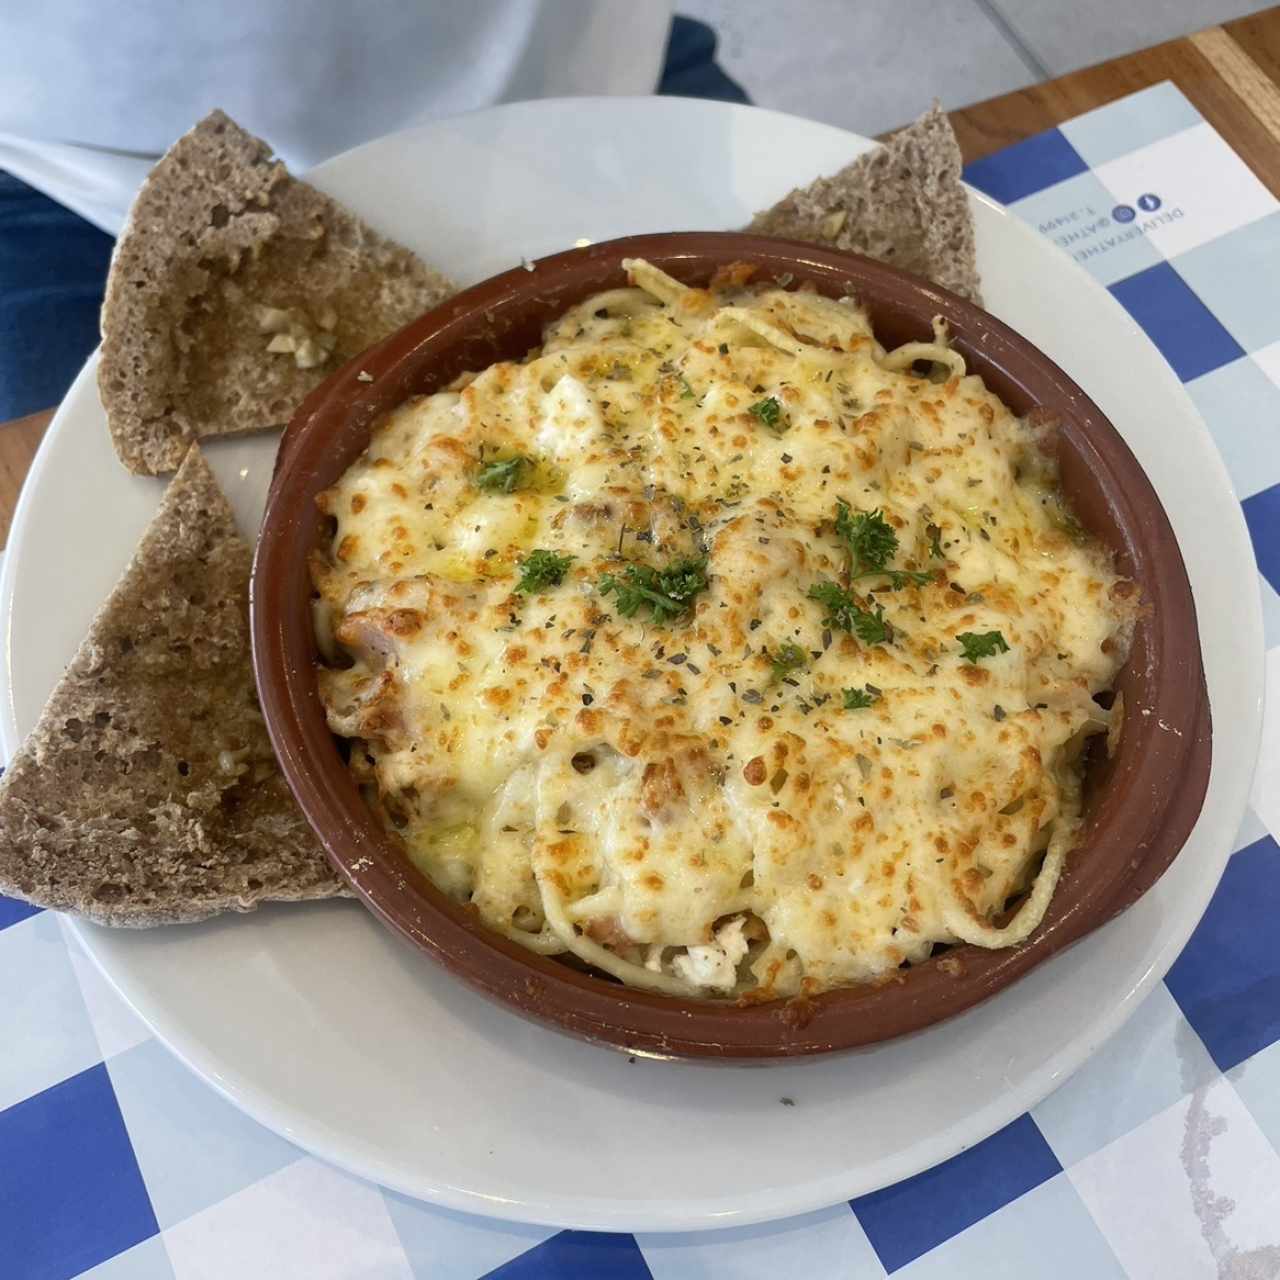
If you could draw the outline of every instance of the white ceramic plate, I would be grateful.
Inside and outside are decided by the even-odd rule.
[[[1171,870],[1134,909],[975,1011],[911,1038],[838,1059],[750,1070],[628,1059],[526,1023],[464,989],[350,902],[264,909],[251,916],[139,933],[80,927],[85,946],[141,1017],[201,1076],[260,1121],[331,1161],[411,1195],[502,1218],[597,1229],[664,1230],[739,1224],[799,1213],[877,1188],[945,1159],[996,1130],[1050,1092],[1122,1023],[1176,957],[1215,888],[1245,804],[1259,735],[1262,640],[1255,572],[1241,513],[1209,436],[1176,378],[1127,314],[1081,270],[995,205],[973,197],[988,307],[1052,355],[1104,408],[1140,458],[1178,531],[1196,595],[1215,727],[1212,777],[1201,821]],[[869,143],[837,129],[747,108],[669,99],[542,102],[490,110],[384,139],[328,163],[312,176],[318,184],[466,283],[575,242],[654,230],[733,228],[794,185],[837,168]],[[0,585],[7,682],[0,725],[7,753],[34,724],[45,698],[158,502],[162,482],[128,477],[112,457],[89,363],[57,414],[23,492]],[[208,449],[248,531],[257,525],[274,442],[255,438]]]

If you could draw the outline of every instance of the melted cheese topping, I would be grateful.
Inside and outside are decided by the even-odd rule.
[[[642,262],[633,262],[634,288],[593,297],[548,327],[542,349],[399,407],[377,427],[367,451],[321,499],[334,524],[332,553],[314,560],[319,637],[328,655],[354,661],[321,669],[322,693],[334,732],[354,738],[353,769],[418,866],[443,890],[471,903],[490,927],[546,953],[570,951],[633,984],[670,992],[762,999],[875,979],[959,940],[997,947],[1025,938],[1042,916],[1077,823],[1081,743],[1109,720],[1093,697],[1110,685],[1127,649],[1133,592],[1060,506],[1042,445],[1044,429],[1015,419],[944,339],[885,352],[859,306],[805,292],[749,288],[742,269],[710,291],[688,289]],[[600,580],[637,563],[659,568],[702,557],[707,587],[661,625],[645,607],[626,617]],[[880,512],[897,537],[891,567],[930,576],[896,586],[882,574],[849,581],[850,551],[834,527],[839,501],[853,512]],[[834,625],[809,588],[824,581],[852,588],[867,611],[882,610],[890,636],[874,644]],[[517,592],[521,563],[535,547],[573,558],[559,584]],[[958,636],[996,631],[1008,650],[969,662]],[[518,458],[511,493],[477,484],[489,463]],[[1010,921],[1007,904],[1032,889]]]

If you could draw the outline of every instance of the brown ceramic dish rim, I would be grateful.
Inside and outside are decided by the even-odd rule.
[[[1208,703],[1189,581],[1171,528],[1152,486],[1115,429],[1076,385],[1043,354],[992,315],[930,283],[866,258],[805,244],[732,233],[690,232],[638,236],[562,253],[482,282],[421,317],[333,375],[301,405],[282,440],[252,572],[251,613],[254,665],[263,711],[285,777],[334,866],[377,917],[474,987],[519,1013],[589,1040],[633,1052],[714,1061],[794,1058],[863,1046],[928,1027],[991,996],[1132,903],[1165,871],[1193,828],[1207,788],[1211,748]],[[623,257],[644,257],[688,282],[705,283],[718,266],[751,261],[762,279],[809,281],[826,293],[855,292],[868,306],[878,335],[892,343],[928,335],[931,317],[943,314],[970,368],[1019,413],[1039,404],[1062,420],[1063,484],[1086,525],[1112,546],[1123,571],[1139,582],[1147,609],[1119,685],[1130,694],[1117,758],[1099,766],[1082,836],[1043,924],[1025,945],[996,952],[961,946],[881,984],[834,990],[809,999],[753,1006],[680,999],[637,991],[528,951],[483,927],[476,915],[432,886],[366,809],[341,759],[318,697],[306,559],[321,531],[314,500],[361,452],[376,418],[411,395],[440,388],[459,371],[524,354],[546,321],[585,296],[620,282]]]

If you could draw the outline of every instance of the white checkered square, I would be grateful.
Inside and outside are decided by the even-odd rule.
[[[529,1251],[556,1233],[556,1229],[494,1220],[456,1212],[418,1201],[384,1189],[383,1197],[415,1280],[476,1280]]]
[[[1238,1094],[1261,1129],[1268,1137],[1275,1149],[1280,1153],[1280,1040],[1265,1048],[1231,1069],[1227,1074]],[[1280,1243],[1280,1230],[1276,1239]]]
[[[102,1058],[107,1060],[136,1046],[151,1038],[148,1028],[112,987],[87,954],[78,936],[66,918],[62,916],[60,923],[67,952],[95,1033]]]
[[[970,1277],[1018,1280],[1126,1280],[1123,1269],[1065,1174],[1060,1173],[894,1273],[894,1280],[958,1280]]]
[[[1148,240],[1167,258],[1187,251],[1275,211],[1276,200],[1241,159],[1207,123],[1199,124],[1098,166],[1093,172],[1120,204],[1135,211],[1134,223],[1145,226]],[[1143,197],[1153,196],[1160,202],[1157,208],[1145,210]]]
[[[831,1208],[772,1224],[696,1234],[643,1235],[636,1237],[654,1280],[771,1280],[799,1272],[812,1277],[847,1277],[851,1280],[882,1280],[886,1272],[848,1204],[842,1203]]]
[[[1067,1171],[1097,1224],[1132,1280],[1218,1280],[1222,1275],[1270,1277],[1280,1273],[1277,1227],[1280,1222],[1280,1156],[1267,1140],[1228,1080],[1221,1076]]]
[[[0,975],[6,980],[0,1004],[0,1112],[100,1062],[99,1047],[54,914],[42,911],[0,931]]]
[[[1122,1029],[1083,1065],[1066,1083],[1031,1111],[1034,1119],[1063,1166],[1068,1167],[1097,1152],[1177,1101],[1196,1087],[1209,1083],[1218,1076],[1217,1068],[1165,985],[1160,983],[1147,997]]]
[[[1252,353],[1252,358],[1267,377],[1276,387],[1280,388],[1280,341],[1276,341]],[[1272,423],[1273,435],[1268,439],[1272,452],[1280,452],[1280,423]]]
[[[303,1159],[167,1230],[163,1235],[176,1280],[227,1280],[231,1277],[268,1277],[279,1280],[415,1280],[379,1190],[313,1159]]]
[[[174,1274],[161,1236],[154,1236],[99,1264],[80,1276],[78,1280],[174,1280]]]
[[[1280,840],[1280,786],[1275,785],[1280,776],[1280,648],[1268,650],[1265,660],[1265,697],[1263,723],[1260,748],[1251,797],[1251,805],[1273,837]]]

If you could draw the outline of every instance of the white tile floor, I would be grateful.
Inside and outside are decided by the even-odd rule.
[[[720,35],[720,64],[741,83],[757,104],[872,134],[892,128],[920,113],[936,95],[947,109],[962,106],[1267,7],[1270,0],[787,0],[677,0],[676,10],[710,23]]]

